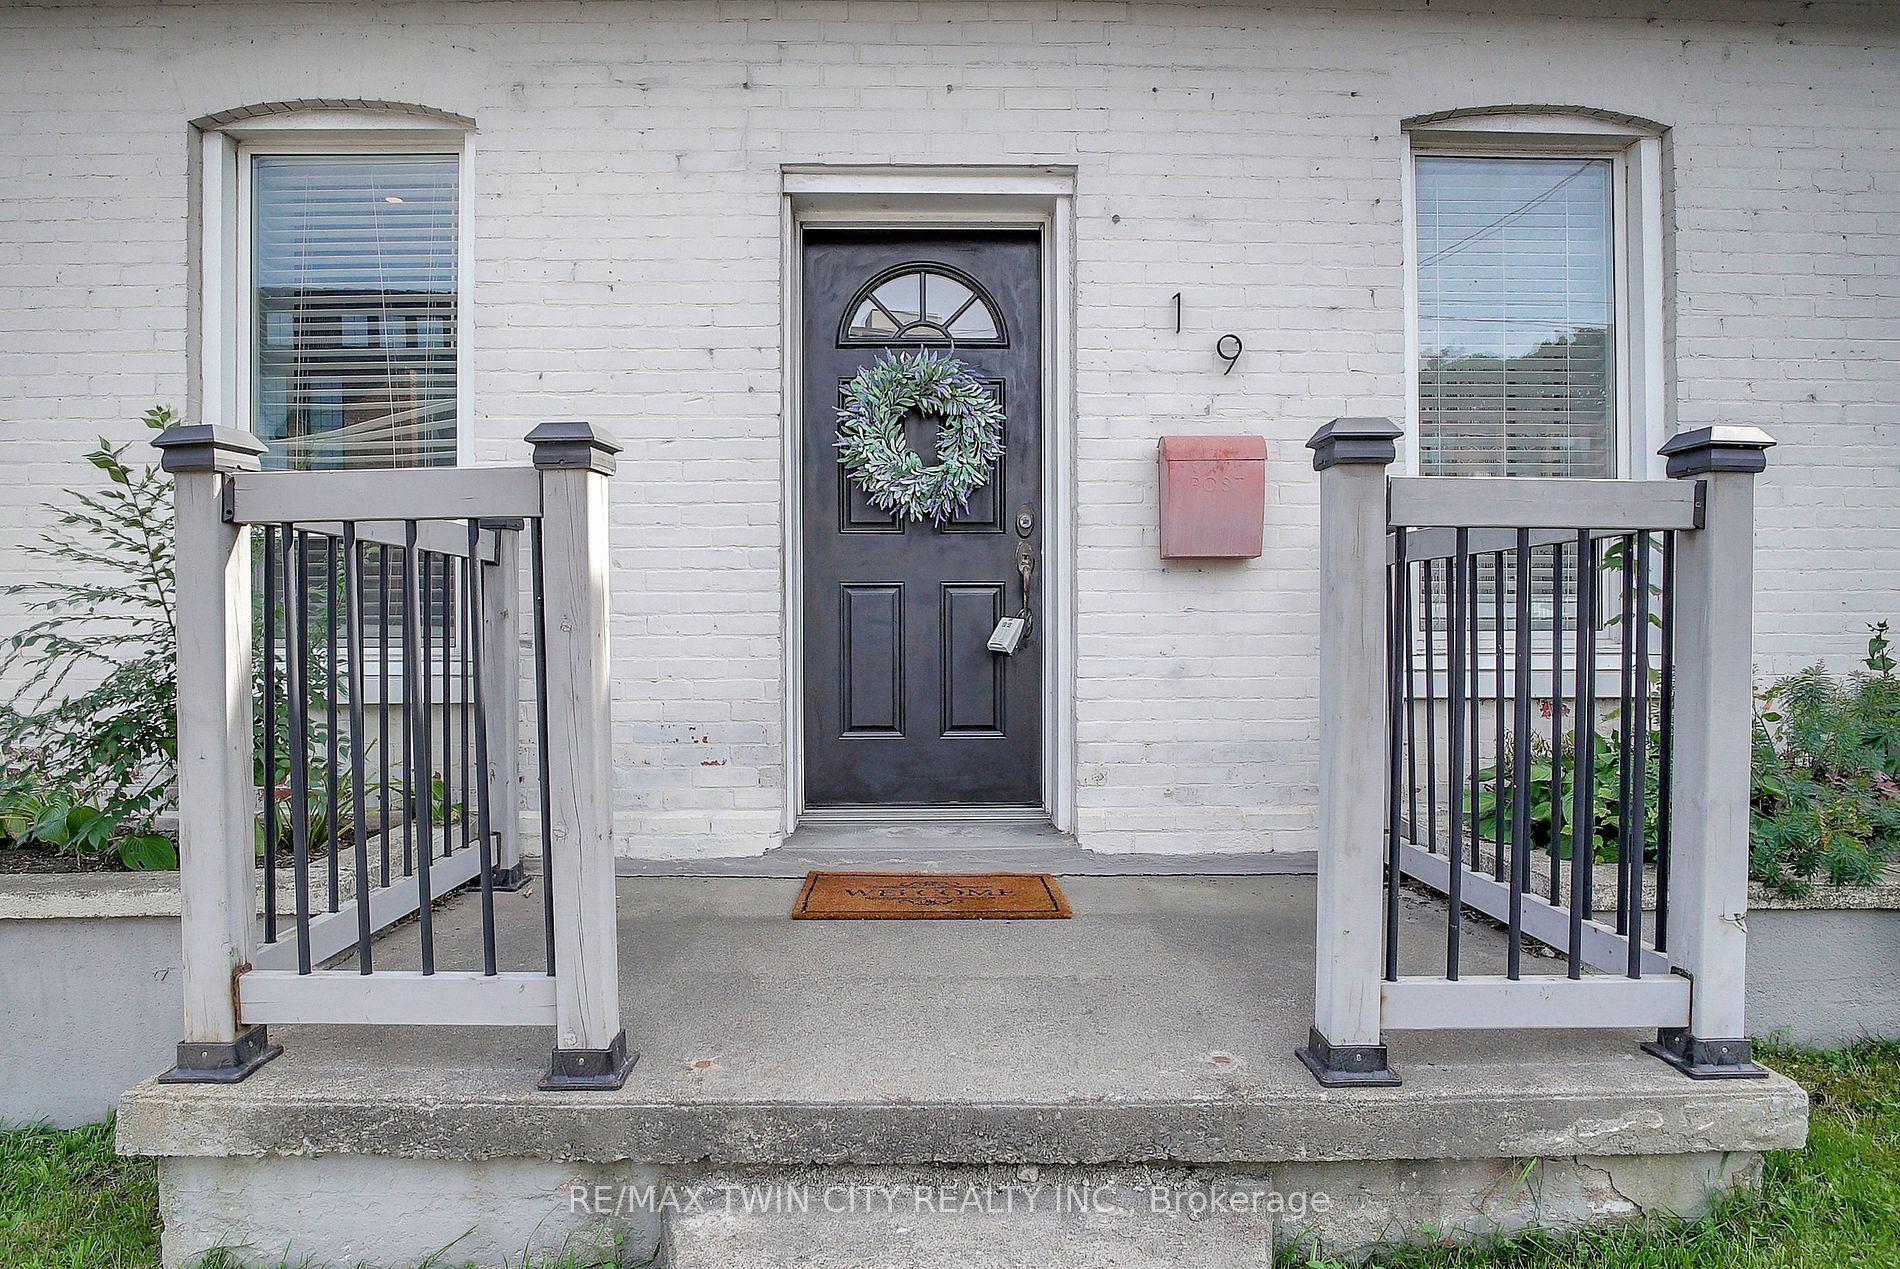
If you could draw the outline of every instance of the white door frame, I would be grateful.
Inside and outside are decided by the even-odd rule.
[[[1073,169],[1053,167],[885,167],[789,165],[783,168],[782,471],[785,790],[783,829],[788,835],[807,814],[804,805],[803,604],[801,473],[802,268],[803,230],[809,226],[874,229],[1035,228],[1041,235],[1043,275],[1043,628],[1042,812],[1058,831],[1073,832],[1075,815],[1074,491],[1073,324]],[[996,819],[1010,813],[932,813],[929,818]],[[895,809],[871,818],[893,820],[921,817]]]

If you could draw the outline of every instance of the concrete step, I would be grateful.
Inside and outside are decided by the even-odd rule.
[[[1119,1170],[949,1168],[885,1173],[785,1172],[728,1177],[702,1190],[707,1210],[677,1214],[666,1221],[661,1264],[666,1269],[935,1269],[1249,1269],[1269,1267],[1279,1219],[1254,1200],[1269,1189],[1267,1181],[1140,1168]],[[1212,1197],[1225,1189],[1230,1201],[1217,1206]]]

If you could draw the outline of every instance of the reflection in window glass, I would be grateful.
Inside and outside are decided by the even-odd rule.
[[[994,318],[983,303],[977,302],[971,304],[949,324],[948,331],[954,338],[976,340],[992,340],[998,338],[999,334]]]
[[[1594,477],[1616,476],[1615,307],[1611,161],[1598,158],[1420,157],[1416,169],[1419,363],[1418,378],[1421,473]]]
[[[455,155],[287,155],[255,157],[252,170],[252,274],[257,334],[253,367],[255,432],[270,445],[270,464],[290,468],[383,467],[454,464],[456,450],[458,161]]]
[[[882,284],[874,293],[874,299],[900,327],[920,320],[922,313],[922,276],[918,274],[906,274]]]
[[[973,295],[969,288],[958,281],[945,275],[925,273],[923,277],[924,302],[923,311],[926,320],[941,328],[947,328],[950,321],[972,301]]]
[[[872,301],[866,300],[859,306],[849,326],[849,335],[855,338],[878,338],[893,335],[897,332],[898,324],[891,316]]]

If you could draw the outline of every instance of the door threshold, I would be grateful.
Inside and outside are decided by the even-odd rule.
[[[798,826],[801,831],[808,826],[841,825],[862,826],[920,824],[955,825],[1023,824],[1048,825],[1052,822],[1048,810],[1039,806],[937,805],[911,806],[865,805],[808,809],[800,814]]]
[[[1061,876],[1245,876],[1312,875],[1317,864],[1312,852],[1179,853],[1175,854],[1101,853],[1079,847],[1074,838],[1045,823],[919,822],[910,823],[801,825],[794,834],[761,855],[683,859],[617,859],[617,873],[624,877],[702,877],[803,879],[811,870],[923,872],[1049,872]]]

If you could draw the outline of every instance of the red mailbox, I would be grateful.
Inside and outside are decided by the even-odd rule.
[[[1173,436],[1161,438],[1159,447],[1160,513],[1161,522],[1160,553],[1163,558],[1249,558],[1262,554],[1265,490],[1265,441],[1261,436]]]

